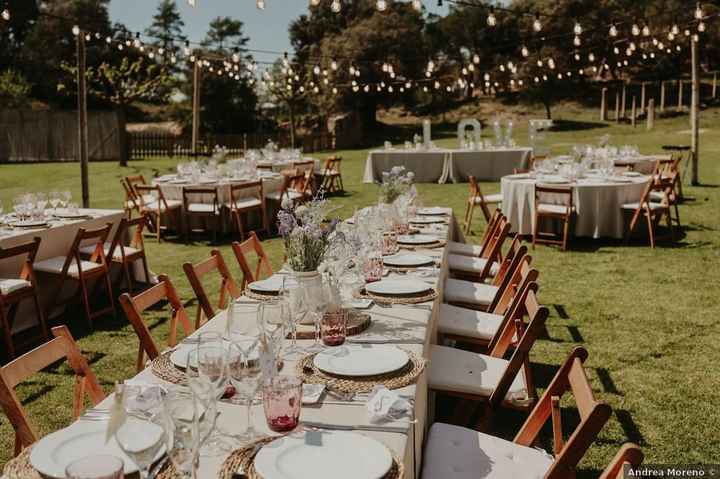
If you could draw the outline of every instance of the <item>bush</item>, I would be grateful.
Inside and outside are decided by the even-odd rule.
[[[29,95],[31,87],[25,78],[18,71],[9,69],[0,73],[0,109],[5,108],[21,108],[29,105]]]

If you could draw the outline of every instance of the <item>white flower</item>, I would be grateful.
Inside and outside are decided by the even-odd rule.
[[[288,210],[292,209],[294,202],[293,204],[293,200],[288,197],[286,197],[282,200],[281,207],[283,209]]]
[[[414,172],[413,173],[412,171],[407,173],[407,178],[412,181],[414,178],[415,177]]]
[[[306,206],[302,205],[299,205],[295,210],[295,216],[301,218],[307,214],[309,210]]]

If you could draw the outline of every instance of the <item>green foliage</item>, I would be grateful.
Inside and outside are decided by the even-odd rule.
[[[26,107],[29,102],[29,95],[31,87],[25,78],[18,72],[12,69],[8,69],[0,73],[0,109],[7,108],[19,108]]]

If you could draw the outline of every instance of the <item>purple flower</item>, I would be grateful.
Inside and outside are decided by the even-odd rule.
[[[278,214],[278,230],[280,235],[284,237],[288,236],[295,228],[297,224],[295,217],[289,212],[282,209]]]

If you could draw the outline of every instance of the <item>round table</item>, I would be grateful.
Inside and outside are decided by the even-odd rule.
[[[573,231],[575,236],[598,238],[603,237],[622,238],[625,230],[625,220],[621,205],[639,201],[650,177],[645,175],[637,176],[619,176],[607,179],[592,175],[575,181],[562,184],[543,182],[544,177],[533,178],[526,174],[504,176],[501,181],[502,197],[502,210],[513,227],[511,231],[526,235],[532,235],[533,230],[534,212],[535,184],[540,184],[555,187],[570,187],[573,192],[573,203],[576,212]],[[542,203],[556,204],[562,202],[550,195],[541,197]]]

